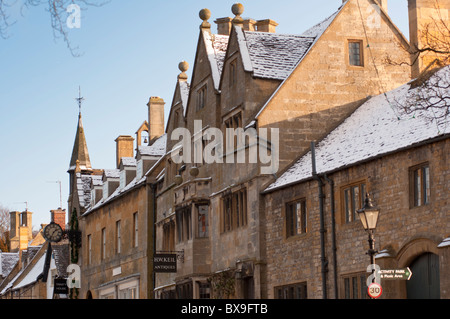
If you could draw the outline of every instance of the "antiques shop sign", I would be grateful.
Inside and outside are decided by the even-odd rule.
[[[177,255],[175,254],[155,254],[153,258],[153,268],[154,272],[167,273],[176,273],[177,269]]]

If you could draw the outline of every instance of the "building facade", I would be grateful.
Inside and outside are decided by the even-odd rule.
[[[83,277],[80,298],[363,298],[367,262],[364,254],[365,234],[355,216],[356,210],[362,207],[364,192],[369,191],[382,212],[377,230],[378,260],[381,267],[422,267],[427,263],[440,270],[440,298],[447,298],[448,230],[447,224],[448,197],[447,166],[448,141],[445,129],[437,133],[421,122],[408,121],[392,122],[393,101],[386,96],[404,97],[404,85],[428,66],[422,63],[417,71],[401,61],[411,62],[411,45],[389,18],[386,1],[347,0],[330,16],[299,35],[276,33],[277,23],[270,19],[242,19],[244,8],[240,3],[232,6],[233,17],[216,18],[217,33],[212,32],[210,11],[204,8],[199,14],[201,21],[191,78],[186,75],[190,63],[181,61],[165,132],[163,122],[164,101],[156,96],[149,99],[149,119],[137,132],[137,144],[141,141],[141,132],[148,131],[149,146],[137,146],[134,154],[132,136],[117,137],[117,168],[113,170],[95,170],[91,167],[80,117],[69,172],[71,180],[69,212],[75,212],[81,233],[78,263]],[[349,122],[356,121],[395,135],[384,135],[352,144],[343,132],[356,132]],[[432,8],[430,2],[418,0],[409,5],[412,33],[428,20]],[[385,284],[384,298],[413,297],[414,284],[392,281]],[[153,269],[153,256],[168,255],[177,263],[169,272]],[[319,141],[317,148],[317,174],[311,175],[311,146],[313,141]],[[427,135],[409,130],[415,125],[425,125]],[[340,144],[347,146],[347,154],[334,154]],[[401,63],[388,65],[384,62],[387,56]],[[367,156],[356,161],[351,160],[358,151]],[[398,123],[411,123],[403,129],[411,135],[398,130]],[[328,168],[340,158],[346,164]],[[450,8],[445,1],[441,13]],[[318,156],[330,153],[326,161]],[[307,175],[298,177],[298,170]]]
[[[449,148],[448,119],[437,126],[430,123],[423,113],[418,113],[413,117],[401,114],[388,102],[410,92],[403,87],[382,96],[374,97],[362,105],[345,121],[290,167],[264,191],[267,215],[266,236],[268,271],[268,297],[273,298],[367,298],[370,259],[366,253],[369,249],[368,237],[356,212],[364,206],[367,192],[380,212],[375,234],[375,263],[383,270],[411,268],[412,276],[409,280],[392,280],[380,278],[383,291],[382,298],[393,299],[416,298],[448,298],[449,204],[448,200]],[[447,67],[440,72],[449,72]]]
[[[156,274],[156,297],[199,298],[265,298],[269,296],[268,257],[266,232],[266,208],[261,193],[271,178],[308,149],[310,142],[324,136],[357,108],[367,97],[399,86],[410,79],[410,67],[396,66],[377,76],[384,53],[388,51],[398,59],[409,61],[408,42],[388,17],[385,10],[371,1],[346,1],[333,15],[299,35],[277,34],[275,20],[242,19],[243,5],[235,4],[232,9],[235,18],[216,18],[218,34],[213,34],[209,21],[211,14],[208,9],[200,10],[201,25],[190,85],[182,65],[166,130],[169,138],[177,128],[185,128],[190,134],[187,138],[192,144],[192,153],[177,164],[173,155],[181,146],[188,150],[188,145],[168,140],[165,171],[158,184],[156,248],[160,251],[171,251],[179,256],[176,274]],[[238,137],[227,135],[227,129],[254,129],[258,136],[254,141],[239,143]],[[378,28],[368,31],[367,21],[359,15],[358,4],[363,12],[377,14]],[[248,161],[253,151],[264,144],[270,161],[262,162],[260,148],[255,162]],[[271,133],[279,129],[279,151],[269,146],[276,141],[263,134],[262,128]],[[223,139],[209,145],[219,134],[209,137],[208,128],[216,128],[222,133]],[[239,150],[244,152],[246,162],[238,163]],[[198,157],[210,154],[214,161]],[[271,160],[277,167],[267,167]],[[226,160],[231,153],[231,161]],[[375,66],[371,57],[375,57]]]

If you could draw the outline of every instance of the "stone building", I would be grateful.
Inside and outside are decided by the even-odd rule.
[[[402,135],[397,126],[417,123],[410,119],[396,123],[392,118],[385,93],[401,97],[412,76],[428,67],[423,62],[417,70],[403,63],[386,65],[386,55],[399,62],[411,61],[410,43],[388,17],[387,1],[349,0],[337,3],[337,12],[298,35],[276,33],[277,23],[270,19],[242,19],[243,5],[235,4],[232,8],[233,17],[216,18],[217,33],[212,32],[210,10],[200,10],[201,23],[190,80],[187,75],[189,64],[181,61],[165,133],[163,122],[164,101],[156,96],[149,99],[149,121],[142,124],[137,133],[135,156],[132,136],[121,136],[116,139],[117,147],[116,170],[95,170],[91,167],[80,116],[69,172],[71,183],[68,212],[75,212],[81,233],[78,263],[82,270],[81,298],[209,298],[362,297],[364,266],[364,233],[353,215],[361,201],[360,195],[369,190],[382,211],[398,210],[394,226],[382,216],[377,230],[380,254],[378,258],[384,267],[412,266],[414,258],[428,252],[442,257],[441,278],[445,278],[448,230],[443,222],[446,213],[438,208],[447,206],[445,156],[448,146],[445,130],[438,133],[417,119],[422,130]],[[284,183],[289,172],[308,159],[312,141],[317,141],[317,172],[320,176],[323,193],[328,177],[334,190],[319,197],[316,175]],[[355,132],[352,120],[392,133],[358,145],[348,144],[349,153],[333,154],[339,144],[352,142],[341,131]],[[418,175],[422,182],[438,178],[426,205],[407,204]],[[427,0],[410,0],[411,30],[417,29],[425,21],[429,21],[430,5]],[[168,272],[154,272],[152,256],[168,254],[177,264]],[[386,284],[385,297],[405,297],[411,288],[392,282]],[[405,232],[413,234],[411,238],[403,238],[402,232],[394,233],[407,215],[414,215]],[[149,146],[139,146],[144,130],[148,132]],[[434,223],[440,223],[433,236],[424,235]],[[347,166],[338,166],[339,156],[346,160]],[[352,161],[353,152],[366,157]],[[329,159],[319,157],[327,151],[331,154]],[[430,209],[437,217],[428,220]],[[331,210],[337,221],[330,223]],[[398,201],[381,201],[390,196]],[[447,295],[444,287],[440,297]],[[323,163],[336,166],[329,169]],[[304,169],[311,175],[308,165]]]
[[[395,101],[403,100],[408,95],[414,96],[416,89],[413,82],[387,93],[373,97],[364,103],[340,125],[285,171],[264,190],[266,218],[267,272],[268,283],[267,292],[269,298],[367,298],[367,270],[370,260],[366,253],[369,247],[367,237],[356,211],[363,207],[367,191],[380,212],[375,234],[376,263],[382,270],[410,268],[412,272],[411,280],[394,280],[380,279],[383,290],[382,298],[394,299],[413,298],[449,298],[450,229],[449,204],[449,174],[450,134],[448,118],[438,121],[429,120],[433,110],[426,112],[417,112],[414,116],[402,113],[401,109]],[[447,67],[437,72],[447,78],[450,71]]]
[[[69,210],[74,214],[71,223],[78,222],[78,231],[81,235],[79,245],[72,245],[72,263],[77,263],[80,267],[82,276],[77,298],[85,299],[96,298],[105,299],[146,299],[152,297],[154,281],[152,274],[153,236],[153,201],[152,184],[162,168],[159,161],[166,148],[166,137],[162,125],[164,118],[164,100],[153,96],[148,103],[149,121],[144,121],[136,133],[136,145],[132,136],[122,135],[116,139],[116,169],[92,169],[80,114],[69,172],[71,183],[69,198]],[[144,135],[149,139],[146,144],[141,144]]]
[[[43,224],[41,230],[33,239],[28,242],[26,246],[21,246],[19,251],[15,253],[0,253],[0,299],[67,299],[68,293],[61,294],[54,289],[56,277],[65,281],[67,277],[67,268],[69,264],[69,243],[67,238],[63,238],[60,242],[50,244],[43,238],[42,234],[43,228],[47,225]],[[65,229],[65,217],[66,213],[63,209],[51,210],[51,221],[59,224],[64,231]],[[11,230],[15,229],[16,221],[11,219]],[[29,213],[27,221],[31,224],[32,220]],[[16,214],[11,213],[13,217]]]
[[[156,297],[199,298],[264,298],[269,296],[268,258],[266,248],[266,208],[261,193],[271,178],[309,148],[310,142],[322,138],[346,118],[370,95],[376,95],[395,88],[409,81],[412,72],[409,67],[400,65],[387,67],[381,63],[387,51],[398,60],[409,61],[409,43],[389,18],[385,9],[378,2],[349,0],[344,2],[335,13],[300,35],[276,34],[277,23],[271,19],[257,20],[242,18],[243,6],[236,3],[232,9],[235,18],[216,18],[218,34],[213,33],[209,21],[211,13],[206,9],[200,11],[201,24],[191,79],[188,86],[185,72],[188,66],[182,62],[166,131],[168,138],[164,175],[158,180],[156,231],[156,251],[171,251],[178,255],[177,272],[170,274],[156,274]],[[243,142],[236,136],[227,135],[227,129],[255,129],[258,136]],[[185,128],[191,135],[185,135],[182,142],[177,143],[177,128]],[[258,160],[253,163],[248,160],[257,147]],[[248,161],[239,164],[238,157],[241,150]],[[274,138],[278,131],[280,144]],[[375,16],[377,24],[369,23]]]

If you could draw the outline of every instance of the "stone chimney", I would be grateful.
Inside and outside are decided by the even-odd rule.
[[[245,31],[256,31],[256,21],[252,19],[248,18],[243,21],[243,27]]]
[[[18,229],[20,225],[20,212],[16,211],[12,211],[14,212],[10,212],[10,237],[11,239],[19,235],[18,230]]]
[[[149,136],[149,145],[152,145],[155,140],[164,134],[164,109],[165,103],[163,99],[159,97],[151,97],[147,105],[148,107],[148,114]]]
[[[441,23],[441,18],[447,26],[449,23],[449,18],[450,0],[440,0],[437,2],[433,0],[408,0],[410,39],[410,43],[413,51],[417,48],[421,49],[427,46],[426,41],[423,36],[423,32],[428,28],[429,33],[433,36],[439,36],[447,31]],[[439,55],[433,52],[422,53],[418,59],[417,54],[411,54],[412,69],[411,72],[412,78],[416,78],[424,70],[434,61],[439,58]]]
[[[115,141],[116,143],[116,156],[117,168],[119,168],[121,159],[123,157],[134,157],[134,138],[131,136],[120,135]]]
[[[217,25],[217,31],[219,35],[229,35],[231,31],[232,23],[232,19],[229,17],[225,17],[223,18],[219,18],[214,21]]]
[[[32,238],[32,215],[33,213],[27,210],[21,213],[21,215],[20,222],[22,227],[27,227],[28,231],[28,236],[27,240],[31,240]],[[19,231],[20,233],[20,230]]]
[[[64,230],[65,230],[66,220],[66,211],[60,208],[56,210],[51,210],[51,221],[57,224]]]
[[[19,251],[21,251],[28,248],[28,244],[30,235],[32,235],[29,231],[28,226],[20,226],[19,229]]]
[[[273,20],[269,19],[265,19],[263,20],[259,20],[256,22],[257,30],[257,31],[262,32],[266,32],[275,33],[276,31],[276,27],[279,25]]]

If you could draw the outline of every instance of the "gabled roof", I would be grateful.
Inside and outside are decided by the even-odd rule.
[[[439,107],[426,111],[416,111],[415,116],[402,113],[401,108],[397,103],[404,104],[409,98],[413,97],[418,88],[412,88],[410,82],[390,92],[373,97],[363,104],[340,125],[322,140],[318,144],[315,151],[316,155],[316,168],[318,174],[328,173],[404,149],[441,137],[446,138],[450,137],[450,117],[438,121],[429,119],[439,112]],[[312,178],[312,155],[311,150],[291,166],[278,178],[263,191],[268,192]],[[437,71],[436,75],[450,83],[450,66]],[[446,95],[450,95],[450,90],[447,89]]]
[[[211,72],[215,88],[217,90],[219,89],[220,81],[220,76],[222,72],[223,65],[228,45],[229,36],[225,35],[211,34],[209,30],[202,30],[203,39],[205,44],[206,51],[211,68]]]
[[[19,253],[8,253],[0,252],[0,277],[7,277],[18,261],[19,259]]]
[[[293,35],[272,33],[251,31],[244,31],[249,57],[251,61],[252,69],[254,77],[265,78],[279,80],[284,80],[293,70],[299,61],[306,53],[316,38],[300,35]]]
[[[179,81],[179,84],[180,94],[183,110],[183,114],[184,118],[186,116],[187,106],[189,95],[190,86],[188,82],[186,81]]]

